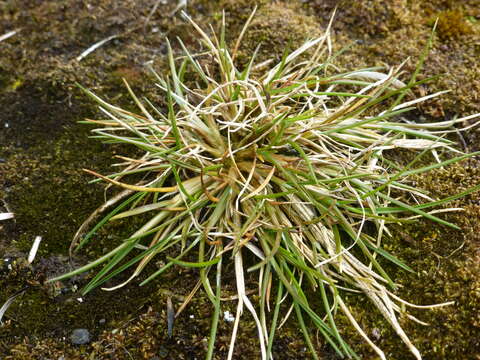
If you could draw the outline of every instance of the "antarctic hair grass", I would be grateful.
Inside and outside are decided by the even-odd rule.
[[[403,102],[403,98],[416,86],[426,81],[413,79],[406,84],[399,79],[403,64],[384,72],[376,67],[343,72],[334,67],[329,26],[323,36],[308,41],[292,52],[285,52],[280,62],[269,68],[255,66],[255,53],[243,69],[237,68],[235,58],[243,35],[253,16],[249,18],[232,53],[226,45],[224,23],[219,36],[207,34],[184,13],[200,36],[203,57],[208,56],[211,67],[200,61],[179,41],[185,55],[176,59],[168,42],[170,75],[167,79],[153,72],[168,104],[166,113],[146,99],[140,100],[127,85],[128,91],[140,110],[140,114],[131,113],[105,101],[90,91],[85,90],[100,106],[107,119],[86,121],[99,127],[92,132],[103,141],[130,144],[145,152],[139,159],[122,157],[122,170],[107,176],[88,171],[102,180],[125,190],[100,207],[82,226],[72,243],[77,248],[85,245],[106,222],[142,214],[150,215],[149,220],[111,251],[87,265],[51,280],[61,280],[104,264],[102,268],[83,290],[83,295],[126,270],[134,269],[127,281],[105,290],[118,289],[138,277],[148,263],[168,250],[181,249],[175,257],[167,257],[166,263],[139,284],[147,284],[174,265],[199,269],[199,281],[178,311],[177,316],[202,286],[214,308],[206,359],[212,359],[224,290],[222,272],[225,262],[234,262],[237,307],[228,355],[231,360],[243,310],[250,311],[256,324],[262,359],[271,359],[276,329],[291,313],[295,314],[312,356],[318,359],[312,340],[311,324],[340,356],[359,358],[341,335],[335,321],[335,313],[341,311],[382,360],[387,358],[360,326],[344,300],[345,293],[363,293],[390,324],[417,359],[422,358],[398,322],[399,313],[421,323],[406,311],[405,307],[431,308],[448,304],[421,306],[410,304],[394,294],[395,284],[381,265],[387,260],[408,271],[409,266],[381,248],[382,237],[390,235],[390,225],[412,221],[419,216],[452,228],[459,227],[436,215],[436,207],[477,190],[478,186],[446,199],[433,199],[424,191],[410,185],[410,177],[478,154],[463,154],[445,136],[453,125],[464,123],[476,115],[436,123],[420,124],[405,120],[404,115],[419,103],[439,93]],[[419,153],[405,168],[398,167],[384,152],[390,149],[408,149]],[[257,273],[259,301],[253,304],[245,278],[245,272]],[[85,230],[97,215],[116,204],[114,209],[83,237]],[[431,165],[415,167],[425,154],[433,154],[438,161]],[[127,184],[123,179],[128,174],[143,174],[143,180],[135,184]],[[323,309],[313,308],[307,294],[319,294]],[[199,81],[189,86],[184,80],[187,72],[195,73]],[[454,158],[440,160],[443,152],[456,153]],[[247,256],[256,263],[246,269],[244,260]],[[287,304],[290,310],[282,314],[281,303]],[[376,232],[366,232],[367,222]]]

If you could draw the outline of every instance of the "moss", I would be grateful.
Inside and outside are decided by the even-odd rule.
[[[473,30],[471,24],[467,21],[465,16],[461,10],[455,9],[453,10],[447,10],[439,13],[438,16],[437,30],[438,34],[442,39],[449,40],[456,40],[461,37],[465,35],[472,34]]]
[[[346,0],[326,0],[328,1],[316,2],[311,5],[308,2],[305,7],[314,9],[317,16],[322,19],[324,23],[330,20],[335,8],[337,8],[335,20],[333,24],[335,29],[339,30],[357,39],[378,39],[387,37],[390,33],[399,29],[404,23],[409,14],[409,10],[404,1],[394,1],[388,2],[372,0],[353,2]]]
[[[308,39],[314,38],[322,33],[322,29],[314,17],[307,16],[296,2],[289,3],[275,2],[273,3],[264,5],[259,8],[253,20],[244,36],[244,40],[241,45],[239,55],[239,62],[245,62],[249,59],[259,44],[261,45],[257,56],[257,63],[270,59],[275,61],[279,61],[285,48],[295,49]],[[238,19],[241,23],[245,21]],[[236,37],[232,38],[236,41]]]
[[[448,89],[453,92],[428,102],[422,107],[424,111],[436,117],[450,116],[454,114],[480,112],[480,107],[477,97],[480,90],[480,67],[477,60],[480,35],[478,23],[466,19],[479,19],[478,2],[470,0],[461,2],[438,0],[409,1],[405,0],[387,2],[380,0],[373,0],[357,2],[353,5],[348,2],[331,0],[319,2],[309,2],[304,5],[307,13],[316,15],[321,21],[322,27],[326,25],[335,6],[339,6],[333,27],[335,31],[335,48],[339,50],[345,46],[355,44],[348,53],[344,53],[337,61],[349,69],[376,65],[385,66],[396,66],[409,57],[412,59],[404,66],[406,81],[408,74],[412,73],[430,35],[432,19],[439,15],[462,14],[463,18],[456,24],[465,30],[470,27],[471,32],[460,30],[454,41],[447,40],[441,31],[449,31],[446,26],[457,26],[442,21],[432,49],[426,61],[420,78],[435,75],[442,75],[439,79],[418,90],[416,95],[422,95],[426,91],[433,92]]]
[[[111,154],[105,151],[101,145],[87,138],[87,129],[73,126],[55,139],[55,133],[51,132],[52,139],[41,141],[37,137],[29,139],[22,139],[29,148],[26,152],[14,152],[14,147],[4,149],[7,153],[8,161],[2,165],[2,171],[6,174],[4,180],[8,189],[5,200],[11,207],[15,214],[17,227],[11,229],[13,239],[20,250],[27,251],[31,245],[32,239],[37,235],[41,235],[45,239],[40,250],[42,254],[57,252],[64,253],[68,246],[68,240],[72,235],[72,230],[81,224],[86,214],[94,209],[101,201],[101,186],[85,186],[87,178],[81,171],[81,167],[89,167],[104,168]]]
[[[409,313],[430,325],[424,326],[416,323],[402,315],[400,322],[408,336],[421,352],[424,359],[475,359],[480,353],[480,347],[476,338],[480,323],[480,264],[479,260],[480,248],[480,205],[478,191],[447,206],[452,207],[465,207],[465,212],[455,212],[445,216],[447,220],[459,225],[463,230],[458,231],[423,220],[408,225],[391,228],[394,237],[384,237],[383,244],[385,249],[414,269],[415,273],[410,273],[384,262],[387,271],[400,286],[395,293],[412,304],[426,305],[454,301],[455,305],[448,306],[432,310],[423,310],[409,309]],[[384,350],[388,359],[396,360],[413,359],[405,346],[380,314],[370,312],[371,306],[363,296],[352,295],[348,298],[348,303],[360,324],[366,329],[366,333]],[[440,198],[456,194],[480,183],[480,174],[477,161],[472,161],[437,170],[416,179],[416,185],[429,191],[431,195]],[[355,349],[360,351],[361,358],[370,359],[375,358],[374,354],[343,316],[339,316],[339,322],[343,324],[342,331],[346,338],[350,339]]]
[[[147,287],[128,286],[122,290],[122,301],[116,301],[119,294],[114,292],[101,294],[97,291],[79,302],[75,293],[68,292],[51,300],[49,293],[40,285],[30,290],[8,310],[8,314],[14,316],[15,322],[7,319],[6,326],[1,329],[0,337],[7,333],[12,344],[6,348],[0,346],[5,359],[36,359],[44,357],[49,358],[62,355],[69,359],[85,359],[90,358],[113,359],[150,359],[155,356],[162,358],[187,359],[203,357],[206,349],[210,325],[210,319],[213,309],[205,293],[201,291],[197,293],[183,313],[175,321],[173,337],[169,337],[166,330],[166,307],[167,297],[171,296],[175,308],[179,307],[197,280],[197,272],[187,269],[177,269],[167,272],[162,278],[164,289],[159,282]],[[279,333],[273,349],[276,359],[290,359],[302,354],[307,355],[303,338],[297,333],[295,321],[290,321]],[[234,354],[234,359],[252,359],[258,357],[259,347],[255,323],[249,314],[244,313],[239,331],[236,348]],[[223,359],[227,357],[232,327],[232,323],[221,320],[218,329],[215,359]],[[33,275],[31,269],[24,261],[10,273],[6,292],[10,292],[12,286],[17,285]],[[69,343],[68,338],[72,329],[81,327],[90,329],[93,339],[90,344],[75,347]],[[229,311],[235,314],[235,301],[222,302],[222,311]],[[30,336],[19,341],[14,338],[21,335],[25,328],[30,329]],[[58,262],[51,260],[44,270],[48,271],[47,267],[58,266]],[[105,325],[98,325],[101,318],[106,320]],[[102,308],[102,312],[94,310]],[[236,292],[232,289],[232,295]]]

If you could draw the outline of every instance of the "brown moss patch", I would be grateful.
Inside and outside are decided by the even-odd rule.
[[[292,51],[302,44],[308,39],[311,39],[323,33],[321,27],[314,17],[307,15],[297,3],[293,2],[288,3],[274,2],[263,6],[258,9],[257,13],[247,31],[240,49],[240,62],[246,62],[251,56],[259,44],[260,46],[257,63],[270,59],[275,61],[279,61],[284,51],[288,48]]]
[[[422,76],[442,75],[438,80],[428,85],[428,90],[432,92],[448,89],[453,91],[429,103],[423,110],[437,117],[453,114],[480,112],[478,97],[480,92],[480,67],[477,60],[479,48],[480,34],[478,23],[479,16],[478,3],[470,0],[459,3],[452,1],[410,1],[404,0],[388,2],[377,0],[364,1],[352,3],[343,1],[331,0],[309,2],[304,5],[307,11],[322,19],[321,24],[325,26],[333,9],[338,5],[338,11],[334,25],[338,50],[347,44],[358,43],[347,53],[338,60],[348,68],[377,65],[386,66],[398,65],[410,56],[411,60],[404,69],[407,79],[414,69],[431,31],[432,19],[441,16],[435,43],[425,63]]]
[[[466,19],[464,14],[462,10],[456,9],[448,10],[439,13],[438,18],[437,28],[438,34],[442,39],[449,40],[454,40],[459,38],[465,35],[472,34],[473,30],[472,25]]]

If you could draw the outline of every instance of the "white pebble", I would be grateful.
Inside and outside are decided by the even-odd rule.
[[[228,322],[232,322],[236,319],[235,318],[232,313],[231,314],[228,310],[224,312],[224,320]]]

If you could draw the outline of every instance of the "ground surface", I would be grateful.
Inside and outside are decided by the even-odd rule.
[[[149,62],[159,71],[165,70],[166,36],[171,39],[175,51],[180,50],[175,36],[180,36],[188,47],[197,47],[194,32],[180,17],[172,14],[176,4],[171,1],[141,0],[61,1],[0,1],[0,35],[16,29],[17,34],[0,43],[0,178],[1,211],[14,211],[16,219],[0,223],[0,304],[25,286],[30,287],[10,308],[0,329],[0,359],[177,359],[203,358],[212,310],[204,295],[200,294],[177,320],[173,337],[169,338],[166,331],[166,300],[170,295],[177,307],[197,281],[195,271],[176,269],[151,285],[139,288],[135,283],[113,294],[95,291],[80,300],[74,289],[82,286],[93,273],[51,286],[42,285],[43,278],[69,270],[68,251],[70,240],[81,223],[103,201],[103,186],[86,182],[91,179],[80,170],[86,167],[104,173],[111,170],[112,156],[125,149],[103,145],[87,137],[89,128],[76,122],[86,117],[95,117],[98,109],[74,86],[77,82],[126,107],[132,107],[121,82],[126,78],[135,91],[162,105],[144,65]],[[336,49],[352,45],[338,60],[338,66],[347,69],[375,65],[394,66],[411,56],[404,70],[413,71],[434,23],[439,18],[435,42],[420,76],[442,75],[439,79],[418,90],[418,94],[446,89],[453,90],[441,98],[423,105],[416,115],[418,122],[480,112],[480,8],[478,0],[453,1],[445,0],[414,1],[392,0],[339,1],[335,0],[275,1],[192,0],[188,2],[188,13],[200,24],[217,26],[224,8],[226,13],[229,40],[233,42],[255,4],[260,7],[240,51],[239,61],[246,60],[260,40],[263,44],[258,59],[279,58],[287,43],[298,44],[324,29],[334,8],[338,8],[333,30]],[[431,325],[422,326],[405,319],[402,324],[426,359],[480,359],[480,196],[478,192],[456,202],[466,211],[446,216],[462,227],[463,231],[452,231],[427,222],[396,229],[394,238],[384,240],[386,248],[417,271],[412,274],[392,268],[391,275],[403,286],[397,294],[420,305],[454,300],[455,306],[413,313]],[[434,172],[418,180],[418,185],[431,190],[433,197],[450,195],[480,182],[479,160],[474,160]],[[359,322],[392,359],[412,359],[406,349],[379,315],[369,311],[371,305],[360,297],[352,297],[349,304],[358,316]],[[279,332],[274,351],[278,359],[310,358],[294,322],[288,322]],[[75,258],[74,266],[93,259],[128,234],[131,223],[120,223],[109,227]],[[236,349],[235,359],[257,359],[258,353],[254,325],[246,318]],[[376,359],[359,337],[339,316],[342,332],[363,359]],[[224,359],[232,325],[221,321],[216,359]],[[480,132],[473,130],[456,139],[466,151],[480,150]],[[73,346],[68,338],[74,328],[87,328],[93,338],[88,345]],[[44,238],[33,266],[27,265],[25,259],[32,242],[37,234]],[[81,60],[75,59],[94,43],[113,35],[118,36]],[[330,349],[319,340],[317,346],[324,359],[335,359]],[[234,302],[226,302],[223,310],[233,311]]]

